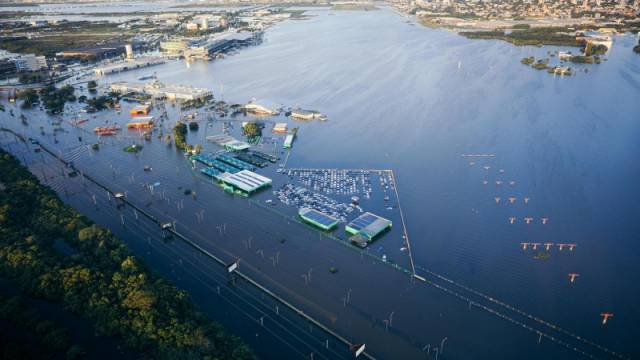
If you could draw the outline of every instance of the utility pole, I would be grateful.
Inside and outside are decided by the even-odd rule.
[[[448,338],[449,337],[444,337],[441,342],[440,345],[440,353],[443,353],[444,351],[444,344]]]

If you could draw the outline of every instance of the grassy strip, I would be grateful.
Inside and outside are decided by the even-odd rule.
[[[63,203],[51,189],[40,184],[38,180],[11,155],[0,149],[0,274],[11,280],[27,294],[63,304],[67,309],[90,320],[100,334],[120,337],[129,347],[157,359],[254,359],[249,349],[236,338],[226,334],[221,327],[196,310],[187,293],[154,274],[116,237]],[[74,254],[66,255],[53,248],[54,239],[61,241],[74,250]]]
[[[584,45],[574,37],[576,36],[560,33],[561,29],[549,28],[537,28],[526,30],[516,30],[508,33],[500,30],[490,31],[468,31],[460,32],[460,35],[464,36],[470,39],[496,39],[506,41],[515,45],[523,46],[526,45],[534,45],[532,46],[543,45],[574,46],[579,47]]]
[[[41,55],[49,57],[54,57],[56,53],[71,49],[78,48],[91,47],[98,43],[105,41],[110,41],[119,37],[112,34],[92,35],[77,35],[59,35],[47,36],[31,39],[24,37],[17,37],[0,39],[0,49],[15,53],[23,53]]]

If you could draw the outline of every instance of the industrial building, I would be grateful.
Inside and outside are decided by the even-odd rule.
[[[291,117],[301,120],[312,120],[321,117],[322,115],[321,113],[316,111],[310,110],[297,109],[293,109],[291,112]]]
[[[218,178],[226,185],[232,187],[233,189],[249,195],[263,188],[270,186],[272,182],[271,179],[248,170],[243,170],[234,174],[226,173],[221,174]]]
[[[292,134],[288,134],[285,139],[283,146],[285,149],[289,149],[293,146],[292,145],[294,139],[294,135]]]
[[[17,70],[15,63],[11,60],[7,59],[0,59],[0,76],[5,77],[11,76],[16,74]]]
[[[43,69],[47,69],[47,61],[45,56],[26,55],[22,55],[22,56],[14,58],[13,61],[18,72],[33,71],[38,71]]]
[[[180,57],[183,56],[185,50],[186,50],[190,47],[194,40],[192,39],[171,39],[173,40],[164,41],[160,42],[160,50],[164,53],[169,56],[176,56]]]
[[[205,39],[192,42],[188,48],[183,51],[184,57],[188,59],[200,59],[207,60],[212,58],[216,55],[243,46],[247,46],[260,39],[260,33],[244,32],[233,32],[230,31],[219,34],[215,34]]]
[[[145,116],[149,114],[150,110],[150,105],[137,105],[130,110],[130,115],[133,116]]]
[[[205,137],[207,140],[213,142],[218,145],[223,147],[228,150],[237,151],[247,150],[250,146],[248,143],[238,140],[230,136],[223,134],[213,135]]]
[[[259,103],[254,100],[252,100],[244,106],[244,110],[253,114],[260,115],[278,115],[280,112],[281,106],[269,102],[265,102]]]
[[[142,117],[136,117],[131,120],[127,125],[128,128],[140,129],[141,128],[149,128],[153,127],[154,123],[154,117],[152,116],[146,116]]]
[[[260,41],[262,37],[262,32],[244,32],[226,31],[228,32],[213,34],[207,37],[199,38],[174,38],[160,43],[160,49],[165,55],[173,57],[184,57],[188,59],[210,59],[221,53],[240,47],[247,46]],[[190,23],[191,30],[198,30],[198,23]],[[202,29],[204,29],[205,22],[208,29],[208,21],[205,19],[202,24]]]
[[[392,222],[389,220],[368,212],[366,212],[346,225],[345,229],[349,234],[355,235],[356,239],[351,240],[358,242],[358,237],[363,238],[368,243],[372,241],[376,236],[392,227]]]
[[[236,158],[225,154],[222,154],[217,157],[217,159],[237,168],[245,170],[249,170],[251,171],[255,170],[255,166],[242,160]]]
[[[203,100],[212,97],[213,95],[212,91],[208,89],[177,85],[165,85],[158,81],[154,81],[147,84],[140,83],[120,82],[113,83],[110,88],[113,91],[123,94],[132,93],[149,95],[155,98],[165,98],[171,100]]]
[[[339,220],[333,217],[311,208],[300,208],[298,212],[299,216],[306,222],[318,227],[323,230],[328,231],[334,228],[339,222]]]
[[[287,131],[287,123],[276,123],[274,126],[272,131],[275,133],[281,134],[285,134]]]
[[[161,64],[165,63],[164,59],[157,57],[145,57],[132,60],[128,60],[110,64],[105,66],[94,69],[94,73],[97,75],[105,75],[143,68]]]
[[[67,58],[83,58],[102,59],[111,58],[115,57],[120,56],[126,52],[124,46],[116,45],[118,46],[102,46],[90,47],[81,49],[73,50],[68,50],[56,53],[56,57],[60,59]]]

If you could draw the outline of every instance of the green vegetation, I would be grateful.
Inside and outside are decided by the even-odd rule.
[[[87,87],[90,92],[95,92],[97,87],[97,82],[95,80],[91,80],[87,83]]]
[[[44,81],[48,78],[48,74],[47,74],[43,72],[27,72],[25,73],[21,73],[19,77],[19,82],[23,84],[27,84],[36,83]]]
[[[115,23],[80,21],[70,21],[53,26],[49,26],[42,36],[34,37],[24,36],[33,29],[26,27],[13,32],[14,36],[0,39],[0,48],[11,52],[44,55],[48,57],[55,57],[56,53],[71,49],[76,49],[90,47],[94,47],[98,43],[112,42],[113,43],[123,42],[129,39],[134,33],[136,29],[124,30],[118,27],[119,24]],[[17,13],[12,13],[8,16],[15,17]],[[26,15],[35,17],[36,13]]]
[[[570,61],[574,63],[593,64],[594,62],[594,57],[589,56],[585,56],[577,55],[576,56],[572,56]]]
[[[530,25],[528,24],[517,24],[512,27],[515,30],[525,30],[530,29]]]
[[[535,58],[532,56],[528,56],[530,57],[526,57],[522,59],[521,58],[521,63],[525,65],[530,65],[534,63],[535,62]]]
[[[175,143],[177,148],[183,150],[187,150],[188,145],[186,142],[187,127],[184,123],[180,122],[177,122],[177,123],[173,129],[174,141]]]
[[[18,331],[36,340],[38,345],[37,350],[25,343],[15,344],[12,352],[18,350],[21,354],[17,357],[4,357],[0,352],[0,358],[5,359],[27,359],[61,357],[66,354],[68,359],[79,359],[84,352],[80,346],[71,344],[68,334],[68,329],[57,326],[54,322],[44,319],[37,309],[33,307],[28,307],[23,298],[18,296],[9,298],[0,295],[0,320],[4,320],[10,323],[13,328],[12,331]],[[7,350],[2,346],[3,352]]]
[[[54,57],[57,53],[74,48],[78,48],[88,46],[95,46],[96,43],[112,39],[114,35],[107,36],[85,35],[78,34],[74,36],[60,35],[44,36],[30,39],[26,37],[12,37],[0,39],[0,48],[15,53],[20,53],[42,55],[49,57]]]
[[[164,359],[253,359],[253,354],[237,339],[226,335],[220,326],[212,322],[194,308],[187,293],[152,273],[126,247],[120,240],[61,202],[53,190],[40,184],[38,180],[13,157],[0,149],[0,179],[3,189],[0,193],[0,275],[10,280],[26,294],[60,304],[70,311],[84,317],[93,323],[97,332],[104,335],[120,337],[129,347],[146,354],[145,358]],[[54,240],[60,241],[73,250],[70,255],[54,248]]]
[[[633,50],[635,53],[640,54],[640,41],[639,44],[634,47]]]
[[[547,61],[543,60],[538,60],[535,64],[531,65],[531,67],[537,70],[543,70],[548,69],[547,63],[548,65],[548,59]]]
[[[461,32],[460,34],[470,39],[497,39],[506,41],[516,45],[532,45],[536,46],[545,45],[580,46],[583,45],[572,35],[561,33],[567,29],[559,28],[549,27],[551,28],[536,28],[506,32],[501,30],[487,31],[475,31]]]
[[[181,110],[187,110],[193,108],[200,108],[204,106],[207,102],[207,99],[198,98],[200,99],[190,100],[186,100],[181,102],[180,105]]]
[[[70,85],[66,85],[60,88],[59,89],[52,85],[48,85],[40,91],[40,98],[48,114],[58,114],[63,112],[66,101],[74,101],[77,99],[74,95],[74,88]]]
[[[534,256],[534,259],[539,260],[545,260],[549,258],[550,258],[551,255],[550,252],[545,251],[541,251],[543,252],[540,252]]]
[[[249,138],[253,138],[258,137],[262,135],[262,126],[259,124],[255,122],[248,122],[243,128],[243,132],[245,136]]]
[[[189,130],[192,131],[197,131],[199,128],[199,124],[196,122],[194,121],[189,123]]]
[[[34,89],[26,89],[26,90],[19,92],[17,98],[23,101],[21,105],[22,109],[27,109],[32,108],[34,104],[38,102],[39,99],[38,94]]]
[[[91,99],[86,99],[86,97],[85,96],[85,101],[89,110],[94,111],[100,111],[114,106],[114,100],[107,96],[99,96]]]
[[[593,45],[588,44],[585,48],[585,55],[592,55],[596,56],[603,55],[608,51],[608,47],[604,45]]]
[[[124,148],[123,151],[131,153],[137,153],[141,151],[143,147],[143,146],[135,144],[133,144]]]

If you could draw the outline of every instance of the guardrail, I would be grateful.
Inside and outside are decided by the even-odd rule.
[[[36,140],[32,140],[33,144],[37,145],[44,151],[63,164],[67,167],[79,173],[81,177],[88,180],[92,183],[116,198],[124,204],[129,206],[159,226],[162,230],[167,232],[178,238],[205,256],[213,260],[218,264],[226,268],[228,267],[229,263],[213,254],[185,236],[176,231],[174,226],[165,229],[165,223],[130,201],[120,193],[114,191],[94,178],[78,169],[72,164]],[[273,292],[236,268],[232,272],[268,296],[272,298],[302,317],[354,351],[354,356],[356,351],[362,349],[363,344],[356,344],[352,343],[344,337],[324,325],[294,305]],[[0,127],[0,131],[8,132],[19,138],[23,143],[27,141],[24,136],[10,129]],[[371,360],[375,360],[375,357],[366,352],[362,351],[358,355]]]

